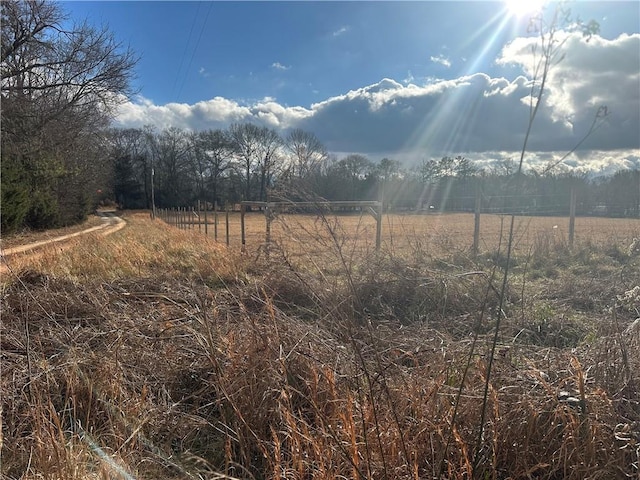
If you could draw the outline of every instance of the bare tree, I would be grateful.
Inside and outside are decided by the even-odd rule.
[[[75,26],[70,30],[63,30],[60,25],[63,15],[58,6],[45,0],[29,1],[10,0],[2,3],[2,43],[1,88],[3,101],[22,109],[29,102],[35,107],[29,112],[37,121],[31,126],[43,128],[50,122],[60,118],[71,110],[85,122],[90,122],[94,118],[99,120],[106,115],[131,92],[129,85],[136,59],[132,51],[123,48],[106,28],[96,29],[85,22]]]
[[[230,169],[232,165],[232,144],[228,133],[222,130],[208,130],[196,133],[193,138],[194,144],[194,154],[199,166],[198,168],[202,179],[202,184],[200,194],[203,198],[206,198],[205,190],[210,189],[210,197],[214,203],[218,201],[222,178],[226,171]]]
[[[156,175],[158,188],[156,196],[159,205],[168,206],[179,206],[190,202],[189,193],[192,185],[188,178],[188,173],[192,146],[185,131],[176,127],[171,127],[164,130],[157,136],[154,146],[154,164],[157,170]]]
[[[251,200],[251,184],[252,172],[257,165],[259,148],[260,128],[254,124],[246,123],[241,124],[232,124],[229,129],[232,146],[243,173],[245,185],[244,192],[244,200]]]
[[[285,147],[291,157],[290,176],[303,179],[316,170],[322,164],[326,161],[328,157],[326,149],[317,137],[312,132],[307,132],[301,129],[293,129],[287,136],[285,142]]]
[[[283,144],[282,139],[276,131],[265,127],[259,128],[258,151],[258,171],[260,182],[260,186],[259,197],[261,201],[267,200],[267,190],[272,181],[274,175],[277,169],[280,151]]]

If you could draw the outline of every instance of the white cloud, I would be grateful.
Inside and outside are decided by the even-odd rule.
[[[640,114],[640,34],[628,35],[624,34],[615,39],[609,40],[595,35],[588,40],[578,33],[570,34],[559,32],[558,39],[563,43],[558,55],[562,60],[553,65],[549,73],[547,87],[547,105],[551,110],[551,116],[555,121],[563,122],[577,133],[588,129],[599,107],[606,106],[610,114],[602,136],[609,137],[611,149],[617,144],[627,146],[638,145]],[[532,46],[536,40],[535,38],[520,38],[510,43],[503,50],[498,60],[499,64],[514,64],[521,67],[530,78],[535,73],[535,60],[532,50]]]
[[[430,57],[431,62],[442,65],[446,68],[450,68],[452,64],[449,58],[448,58],[441,54],[438,54],[440,55]]]
[[[271,67],[277,70],[281,70],[285,71],[291,69],[291,66],[286,66],[282,64],[279,62],[275,62],[273,63],[272,63]]]
[[[281,129],[295,128],[298,122],[312,114],[312,112],[301,107],[285,107],[276,102],[275,99],[267,97],[261,101],[257,102],[250,107],[252,114],[258,118],[260,122],[270,127]]]
[[[415,78],[410,70],[409,72],[408,70],[407,75],[403,80],[403,83],[406,85],[414,82]]]
[[[333,32],[332,31],[332,36],[335,37],[341,36],[349,31],[349,27],[347,26],[343,26],[337,30]]]
[[[161,129],[173,126],[191,130],[197,130],[209,128],[226,128],[230,123],[247,120],[252,116],[249,108],[239,105],[237,102],[220,97],[216,97],[210,100],[199,102],[193,105],[172,103],[161,106],[155,105],[149,99],[139,98],[136,103],[129,102],[120,106],[115,122],[117,126],[138,128],[147,125],[153,125]]]
[[[376,157],[383,155],[408,161],[446,154],[464,154],[473,159],[488,162],[496,159],[517,158],[523,142],[530,111],[527,99],[531,91],[531,80],[525,76],[508,79],[477,73],[449,80],[433,79],[423,85],[386,79],[312,104],[309,108],[284,106],[271,97],[244,103],[219,97],[189,105],[174,103],[160,106],[147,99],[140,98],[120,106],[117,125],[136,128],[151,123],[160,128],[174,126],[196,130],[227,127],[231,123],[249,121],[275,128],[284,133],[291,128],[300,128],[314,132],[332,152],[361,152]],[[595,36],[588,43],[579,37],[567,37],[565,60],[554,66],[550,74],[546,101],[539,111],[529,141],[528,150],[539,152],[526,160],[530,166],[539,166],[559,158],[578,143],[588,128],[598,105],[606,104],[612,113],[604,124],[569,159],[568,168],[606,172],[612,166],[638,165],[640,154],[640,35],[635,34],[608,40]],[[505,47],[498,61],[517,65],[530,77],[530,39],[518,39]]]

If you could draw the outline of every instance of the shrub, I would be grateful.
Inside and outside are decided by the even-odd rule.
[[[35,229],[44,229],[58,226],[59,222],[59,211],[57,201],[49,192],[38,190],[32,193],[30,204],[30,208],[25,218],[26,225]]]

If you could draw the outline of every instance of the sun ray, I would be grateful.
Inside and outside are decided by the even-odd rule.
[[[512,16],[521,17],[528,15],[532,15],[538,13],[542,9],[546,2],[546,0],[504,0],[505,5],[508,11]]]

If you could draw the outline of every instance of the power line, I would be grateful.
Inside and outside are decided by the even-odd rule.
[[[180,58],[180,63],[178,68],[176,72],[174,82],[171,91],[172,97],[176,90],[176,88],[185,57],[187,56],[188,47],[191,42],[192,35],[199,15],[200,5],[201,2],[198,2],[198,7],[192,22],[187,42],[186,42],[184,51]]]
[[[196,52],[197,52],[205,27],[206,27],[209,15],[214,2],[210,0],[209,6],[196,43],[195,47],[192,52],[186,71],[184,78],[177,95],[177,100],[179,100],[182,90],[184,86],[189,75],[189,72]]]

